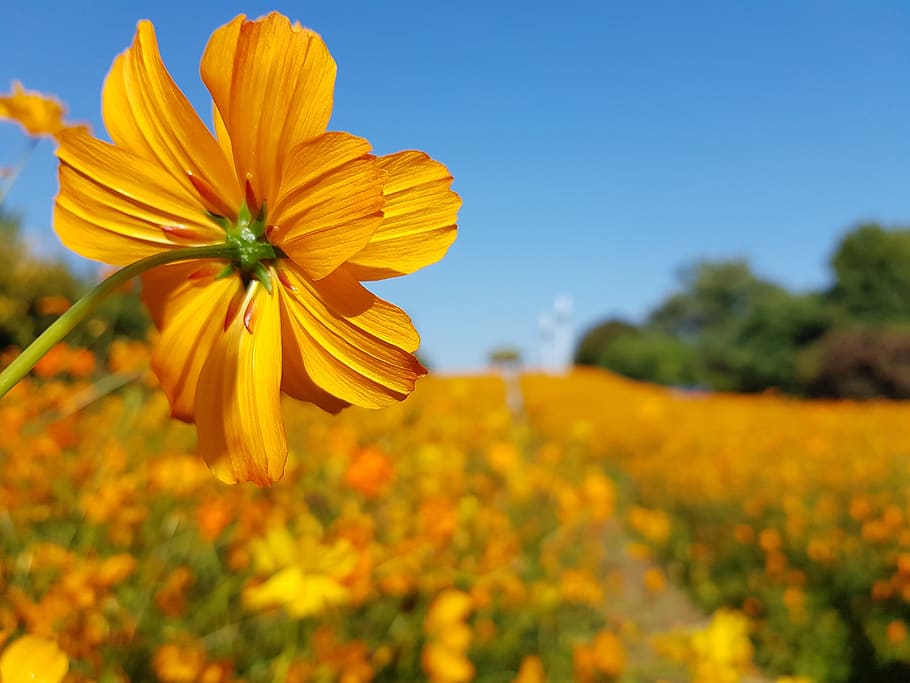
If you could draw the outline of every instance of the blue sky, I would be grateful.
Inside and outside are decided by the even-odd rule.
[[[28,88],[55,93],[69,104],[72,119],[89,121],[101,134],[100,87],[113,58],[131,42],[138,18],[150,18],[156,26],[164,61],[180,86],[206,118],[211,104],[198,76],[199,59],[210,32],[239,13],[257,16],[276,9],[322,33],[339,66],[332,127],[369,138],[378,154],[421,148],[449,166],[463,200],[458,239],[444,260],[420,273],[373,288],[412,314],[424,341],[423,349],[437,369],[477,369],[496,345],[519,345],[532,363],[537,358],[538,320],[560,293],[573,297],[576,332],[612,314],[639,319],[674,287],[677,268],[698,258],[748,257],[759,273],[795,289],[820,288],[828,283],[827,261],[842,232],[862,220],[910,224],[910,4],[903,2],[494,2],[363,2],[252,3],[179,1],[64,3],[34,0],[5,4],[0,32],[0,90],[16,77]],[[48,252],[62,250],[49,225],[56,178],[52,144],[43,142],[7,200],[12,208],[24,214],[32,242]],[[24,144],[16,126],[0,127],[0,164],[13,162]]]

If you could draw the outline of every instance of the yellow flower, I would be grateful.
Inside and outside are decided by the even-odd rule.
[[[306,533],[296,540],[285,527],[271,527],[263,539],[257,539],[250,543],[257,573],[270,576],[262,583],[245,587],[242,596],[244,605],[250,610],[263,610],[282,605],[292,618],[304,618],[321,613],[333,606],[347,603],[351,594],[344,580],[355,570],[358,558],[357,553],[348,541],[343,539],[327,545]]]
[[[0,96],[0,119],[7,119],[19,123],[30,136],[57,136],[67,127],[63,119],[65,112],[65,108],[56,98],[34,91],[26,91],[19,81],[13,81],[11,92]]]
[[[423,625],[427,640],[422,650],[421,659],[423,668],[433,683],[465,683],[473,678],[475,670],[473,665],[466,655],[472,639],[471,629],[464,622],[473,608],[471,597],[462,591],[451,589],[447,589],[437,595],[430,606]]]
[[[15,641],[6,648],[0,656],[0,682],[5,683],[59,683],[67,673],[69,666],[68,658],[59,648],[56,643],[34,635],[26,635]]]
[[[243,254],[235,262],[191,261],[161,267],[144,274],[143,297],[161,334],[151,362],[176,417],[197,423],[200,453],[219,479],[267,484],[282,476],[288,448],[279,405],[281,392],[334,412],[350,404],[378,409],[407,397],[425,371],[414,355],[420,340],[405,312],[373,295],[359,283],[410,273],[441,258],[454,239],[460,198],[451,190],[448,169],[421,152],[409,151],[376,158],[367,141],[344,132],[325,132],[331,112],[336,66],[320,36],[275,13],[254,22],[239,16],[213,33],[202,59],[200,73],[214,100],[214,135],[206,128],[161,62],[152,24],[140,21],[133,45],[115,60],[102,92],[103,116],[113,145],[76,131],[64,133],[60,147],[60,189],[55,208],[55,228],[65,244],[84,256],[117,265],[176,248],[231,243]]]

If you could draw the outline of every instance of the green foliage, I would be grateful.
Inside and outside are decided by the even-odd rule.
[[[686,386],[696,384],[697,378],[694,351],[691,346],[682,341],[662,332],[653,330],[639,330],[630,332],[616,336],[602,352],[599,358],[599,364],[618,373],[634,379],[652,381],[667,385]]]
[[[840,243],[831,261],[836,280],[830,294],[832,301],[843,307],[849,317],[857,321],[872,322],[910,320],[910,230],[902,229],[886,230],[875,224],[865,224],[848,233]]]
[[[594,366],[599,364],[600,357],[607,347],[617,336],[635,331],[636,327],[628,322],[618,319],[609,319],[592,327],[583,334],[575,353],[574,362],[578,365]]]
[[[63,297],[71,302],[82,289],[81,284],[63,264],[43,261],[30,255],[19,234],[20,218],[0,213],[0,239],[5,247],[0,250],[0,349],[10,346],[24,346],[31,341],[52,322],[55,316],[47,313],[45,303],[49,297]]]
[[[715,388],[733,391],[754,392],[773,387],[792,393],[802,393],[804,389],[798,369],[803,348],[821,338],[832,325],[833,315],[821,296],[812,294],[797,296],[776,288],[767,290],[737,317],[731,317],[704,332],[698,343],[698,354],[706,383]]]
[[[498,365],[517,365],[521,363],[521,352],[518,348],[510,346],[504,346],[492,350],[489,355],[489,360],[491,364]]]
[[[681,291],[672,295],[648,316],[648,326],[682,339],[693,341],[724,327],[732,321],[740,320],[749,315],[756,305],[770,296],[783,292],[782,288],[755,275],[745,260],[732,260],[715,262],[701,261],[682,269],[679,276]]]
[[[90,284],[77,277],[64,262],[41,259],[31,253],[21,236],[21,220],[17,216],[0,213],[0,239],[5,247],[0,252],[0,350],[10,347],[25,347],[46,329],[67,306],[76,300],[89,288]],[[140,300],[137,288],[133,287],[108,297],[92,315],[73,332],[72,339],[100,354],[104,354],[111,341],[118,337],[145,339],[150,322],[144,306]]]

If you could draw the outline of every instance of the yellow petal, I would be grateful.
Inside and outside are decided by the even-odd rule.
[[[320,36],[310,30],[294,29],[286,17],[273,13],[256,21],[248,21],[241,15],[215,32],[208,43],[202,59],[201,70],[203,80],[211,93],[231,140],[235,164],[242,179],[249,173],[252,188],[259,201],[272,202],[277,194],[287,153],[297,144],[325,132],[331,114],[336,66]]]
[[[78,129],[62,132],[57,153],[60,160],[59,174],[60,188],[55,205],[54,226],[64,244],[83,256],[116,265],[124,265],[166,249],[224,242],[224,232],[206,217],[201,203],[157,164],[143,159],[128,151],[103,142]]]
[[[278,571],[263,583],[246,587],[242,592],[242,600],[245,607],[251,610],[263,610],[286,604],[298,593],[302,590],[304,583],[304,576],[302,570],[296,566],[291,566]]]
[[[16,640],[5,649],[0,657],[0,682],[5,683],[59,683],[67,673],[69,666],[68,658],[59,648],[55,642],[33,635],[26,635]]]
[[[287,454],[287,441],[281,414],[280,393],[282,358],[278,295],[269,295],[257,281],[249,285],[246,296],[224,332],[218,336],[201,372],[195,405],[199,452],[217,477],[225,482],[250,481],[265,486],[282,477]]]
[[[375,158],[368,155],[370,148],[368,141],[343,133],[327,133],[297,146],[289,159],[280,195],[269,211],[269,222],[274,225],[269,234],[270,241],[280,247],[313,279],[324,277],[364,247],[382,222],[384,172],[379,169]]]
[[[336,414],[351,404],[325,391],[316,385],[310,377],[304,365],[301,352],[297,345],[297,340],[292,331],[286,330],[284,325],[282,331],[283,358],[282,381],[281,390],[294,399],[310,402],[329,413]]]
[[[103,88],[102,105],[105,124],[114,143],[146,159],[155,160],[188,190],[193,191],[189,173],[208,184],[221,201],[219,206],[207,201],[206,208],[217,214],[235,217],[242,196],[239,182],[230,160],[224,154],[212,135],[173,80],[161,60],[154,29],[149,20],[139,21],[133,45],[115,60]],[[196,193],[201,202],[204,197]]]
[[[282,332],[285,354],[294,354],[294,362],[286,366],[291,371],[300,366],[316,385],[328,393],[354,405],[373,408],[382,407],[403,399],[413,390],[417,379],[427,372],[408,350],[415,347],[416,335],[407,318],[400,310],[373,297],[342,272],[316,282],[310,281],[290,264],[281,264],[277,289],[281,303],[282,313]]]
[[[54,98],[35,91],[26,91],[20,82],[14,80],[11,91],[8,95],[0,95],[0,118],[15,121],[20,124],[27,133],[33,136],[55,136],[61,132],[65,125],[63,121],[65,110],[62,104]]]
[[[387,173],[384,189],[383,222],[364,249],[350,259],[351,270],[359,280],[374,280],[392,277],[413,272],[442,258],[456,237],[457,212],[461,205],[461,198],[449,189],[452,179],[446,167],[421,152],[406,151],[377,159],[378,166]]]
[[[218,261],[191,261],[164,266],[146,272],[143,276],[142,297],[149,309],[156,326],[161,332],[152,354],[151,364],[170,402],[172,416],[185,421],[192,421],[197,386],[202,367],[217,338],[223,334],[226,311],[233,297],[242,291],[242,282],[238,276],[216,279],[226,264]]]

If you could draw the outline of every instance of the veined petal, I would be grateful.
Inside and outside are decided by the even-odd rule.
[[[281,264],[276,289],[279,294],[282,312],[282,329],[286,353],[296,353],[290,368],[303,367],[307,376],[321,389],[351,404],[373,408],[382,407],[404,399],[414,388],[416,380],[427,372],[414,355],[399,344],[411,349],[415,348],[416,334],[398,309],[375,298],[369,303],[365,294],[351,287],[352,280],[344,273],[330,276],[328,286],[324,280],[311,282],[291,264]],[[354,297],[338,311],[332,306],[345,296]]]
[[[225,313],[234,297],[242,294],[242,282],[238,276],[215,279],[225,266],[225,262],[207,260],[176,263],[154,269],[143,274],[142,299],[148,307],[156,326],[161,332],[152,354],[151,364],[170,402],[172,416],[188,422],[193,421],[195,398],[201,370],[217,339],[224,334]]]
[[[349,264],[358,280],[375,280],[398,276],[413,272],[442,258],[456,237],[457,212],[461,205],[460,197],[449,189],[452,178],[445,166],[421,152],[406,151],[376,159],[379,167],[387,173],[384,190],[383,222],[364,249],[352,257]]]
[[[238,311],[227,324],[225,331],[217,337],[200,375],[195,404],[195,416],[198,432],[198,450],[217,478],[228,483],[250,481],[264,486],[282,477],[287,454],[287,441],[281,414],[280,395],[282,359],[279,296],[268,294],[258,282],[252,282]]]
[[[351,258],[349,264],[352,273],[360,280],[375,280],[407,274],[439,260],[455,239],[457,212],[461,204],[461,198],[449,189],[452,178],[445,166],[431,159],[423,152],[405,151],[377,159],[377,163],[387,174],[384,190],[383,222],[364,249]]]
[[[385,173],[378,168],[375,157],[368,155],[370,147],[368,141],[343,133],[327,133],[297,146],[289,159],[280,195],[270,210],[269,222],[275,226],[269,235],[270,242],[281,248],[311,279],[319,279],[330,273],[363,248],[382,223],[383,187]]]
[[[255,21],[248,21],[241,15],[215,32],[208,43],[202,59],[201,70],[202,78],[211,93],[230,137],[236,167],[242,179],[249,173],[252,187],[257,198],[270,204],[277,194],[287,153],[297,144],[325,132],[331,114],[336,66],[320,36],[312,31],[291,25],[286,17],[274,13]]]
[[[293,330],[289,325],[282,324],[282,383],[281,388],[284,393],[295,399],[312,403],[328,413],[336,414],[351,404],[327,392],[316,385],[306,369],[300,346]]]
[[[58,151],[60,190],[56,200],[54,223],[57,232],[64,244],[83,256],[116,265],[123,265],[166,249],[224,242],[224,232],[206,217],[202,205],[191,193],[156,163],[143,159],[126,150],[100,141],[78,128],[61,132]]]
[[[115,144],[145,158],[155,160],[188,190],[193,191],[190,174],[210,186],[219,200],[217,205],[198,193],[194,193],[208,210],[220,215],[235,216],[241,200],[241,187],[231,162],[168,73],[161,59],[153,26],[148,20],[139,21],[133,45],[116,58],[103,88],[102,107],[106,128]]]

